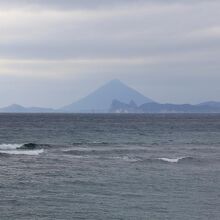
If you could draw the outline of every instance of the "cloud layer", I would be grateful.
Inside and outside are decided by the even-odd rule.
[[[9,1],[0,1],[0,79],[15,80],[14,88],[19,88],[21,80],[25,78],[29,85],[36,83],[42,83],[42,79],[46,83],[45,90],[53,87],[51,82],[60,82],[60,90],[68,90],[68,95],[64,92],[67,98],[53,101],[48,105],[55,106],[65,104],[65,102],[74,100],[85,94],[103,82],[112,78],[119,78],[130,84],[144,93],[159,101],[188,102],[198,102],[203,99],[220,99],[215,93],[219,91],[215,84],[216,80],[220,80],[219,72],[220,68],[219,60],[220,54],[220,2],[207,0],[202,1],[176,0],[163,1],[159,0],[154,1],[148,0],[117,0],[110,1],[96,0],[92,1],[86,0],[73,1],[65,0],[61,1],[51,0],[35,0],[30,1],[20,0],[13,0]],[[10,91],[7,98],[0,105],[8,104],[13,101],[19,100],[25,104],[32,104],[27,96],[20,98]],[[46,105],[49,99],[46,95],[38,104]],[[181,80],[186,91],[185,97],[179,84]],[[204,90],[204,84],[209,78],[209,89]],[[193,89],[198,91],[195,97],[189,96]],[[85,83],[86,79],[95,79],[94,83]],[[29,88],[35,98],[39,97]],[[161,86],[161,79],[165,82]],[[3,86],[0,90],[4,94]],[[83,89],[79,83],[84,84]],[[163,87],[167,90],[164,94]],[[10,88],[10,84],[4,87]],[[23,90],[27,87],[25,83]],[[75,85],[74,89],[70,88]]]

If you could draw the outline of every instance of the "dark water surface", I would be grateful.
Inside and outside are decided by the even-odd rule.
[[[0,114],[0,220],[17,219],[29,220],[34,219],[57,219],[61,220],[78,219],[100,220],[111,219],[118,219],[175,220],[220,220],[220,115],[116,115],[47,114]],[[27,143],[34,143],[34,145],[22,146]]]

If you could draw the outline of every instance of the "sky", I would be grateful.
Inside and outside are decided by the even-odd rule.
[[[220,101],[220,0],[91,0],[0,0],[0,107],[16,103],[26,106],[59,107],[69,104],[79,99],[110,80],[117,78],[134,88],[153,100],[164,103],[189,103],[193,104],[211,100]]]

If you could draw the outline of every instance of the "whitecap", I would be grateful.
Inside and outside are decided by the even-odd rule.
[[[184,157],[172,158],[167,158],[163,157],[165,158],[157,158],[155,159],[160,160],[166,162],[173,163],[177,163],[181,160],[186,158],[188,157]]]
[[[0,144],[0,150],[13,150],[18,149],[24,145],[22,144]]]
[[[17,155],[25,155],[36,156],[44,152],[44,149],[39,149],[37,150],[0,150],[0,153],[4,154]]]

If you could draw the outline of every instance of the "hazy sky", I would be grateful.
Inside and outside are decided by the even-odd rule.
[[[220,101],[220,0],[107,0],[0,0],[0,106],[18,103],[27,106],[35,105],[49,107],[59,107],[75,101],[109,80],[118,78],[147,96],[159,102],[188,103],[198,103],[203,101],[212,100]]]

